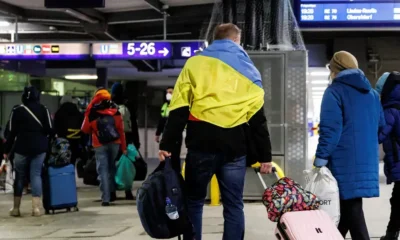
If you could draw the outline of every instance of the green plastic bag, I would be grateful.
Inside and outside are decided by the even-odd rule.
[[[135,160],[138,155],[138,151],[137,150],[134,146],[130,144],[127,148],[127,153],[126,155],[122,155],[120,159],[117,164],[117,170],[115,178],[116,185],[118,190],[131,190],[134,179],[135,179],[136,171],[134,164]]]

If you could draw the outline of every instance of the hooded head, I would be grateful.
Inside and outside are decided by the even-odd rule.
[[[124,98],[124,92],[123,85],[120,83],[116,83],[112,85],[111,93],[112,101],[119,105],[123,104]]]
[[[388,76],[382,88],[381,97],[381,101],[383,105],[395,103],[400,103],[400,73],[398,72],[391,72]]]
[[[341,72],[345,70],[352,69],[358,69],[358,62],[356,58],[351,53],[344,51],[340,51],[335,53],[330,62],[329,67],[329,68],[331,72],[331,78],[333,79]]]
[[[101,88],[95,92],[95,95],[89,104],[85,112],[85,115],[89,115],[90,111],[94,105],[95,105],[99,104],[105,100],[111,100],[111,96],[107,89]]]
[[[172,87],[168,87],[165,92],[166,96],[165,94],[165,98],[166,102],[170,102],[172,99],[174,88]]]
[[[380,94],[382,93],[383,87],[385,85],[386,81],[390,74],[389,72],[385,72],[378,80],[375,87],[376,91]]]
[[[22,96],[22,102],[25,106],[26,105],[30,103],[38,103],[40,100],[40,93],[37,88],[33,86],[28,86],[30,87],[25,87]]]

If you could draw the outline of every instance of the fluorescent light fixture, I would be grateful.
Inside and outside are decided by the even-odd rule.
[[[321,95],[321,96],[325,93],[323,92],[313,92],[311,93],[315,96],[316,95]]]
[[[97,80],[98,78],[98,76],[96,75],[68,75],[64,76],[66,78],[64,79],[73,80]]]
[[[10,26],[10,22],[4,21],[0,21],[0,27],[5,27]]]
[[[312,80],[312,84],[329,84],[329,80]]]
[[[329,74],[329,72],[327,71],[324,71],[320,72],[311,72],[310,75],[313,76],[328,76]]]
[[[317,90],[324,91],[328,88],[326,87],[312,87],[312,90],[316,90],[319,91]]]

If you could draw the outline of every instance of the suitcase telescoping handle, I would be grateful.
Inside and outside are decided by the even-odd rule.
[[[254,170],[258,176],[265,190],[266,188],[267,190],[267,186],[260,172],[260,168],[254,168]],[[278,181],[280,178],[275,167],[272,168],[272,173],[275,174],[275,175]]]

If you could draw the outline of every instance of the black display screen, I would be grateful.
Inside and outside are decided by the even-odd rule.
[[[48,8],[104,8],[105,6],[105,0],[45,0],[45,7]]]

